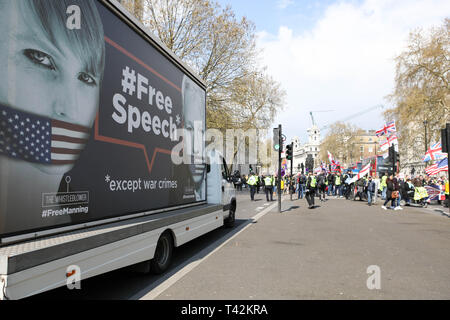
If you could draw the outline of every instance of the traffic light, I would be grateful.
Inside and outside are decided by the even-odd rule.
[[[279,128],[274,128],[273,131],[273,147],[275,151],[279,151],[280,149],[280,132]]]
[[[447,153],[449,152],[448,150],[450,149],[448,145],[449,137],[448,138],[449,131],[448,133],[448,128],[441,130],[441,143],[442,151],[443,153]]]
[[[395,158],[395,150],[393,146],[392,146],[390,147],[389,148],[389,162],[393,163]]]
[[[286,158],[287,160],[291,160],[292,162],[293,156],[293,143],[292,143],[286,146]]]

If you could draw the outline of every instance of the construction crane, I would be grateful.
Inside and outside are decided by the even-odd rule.
[[[339,122],[345,122],[351,120],[360,116],[372,110],[376,110],[385,107],[382,105],[376,105],[378,106],[373,106],[369,108],[363,110],[359,112],[349,116],[343,119],[336,121]],[[322,130],[320,131],[328,129],[331,125],[327,125],[319,129]]]
[[[315,119],[314,121],[313,113],[322,113],[329,112],[333,112],[336,110],[322,110],[318,111],[310,111],[310,115],[312,120],[312,125],[315,126],[316,126]]]

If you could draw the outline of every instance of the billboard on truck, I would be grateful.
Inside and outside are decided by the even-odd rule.
[[[194,133],[205,134],[206,99],[204,85],[169,54],[165,54],[123,15],[106,1],[62,0],[0,0],[0,109],[0,238],[160,209],[198,203],[206,200],[206,169],[204,153],[204,139],[193,141]],[[189,161],[173,163],[171,150]]]

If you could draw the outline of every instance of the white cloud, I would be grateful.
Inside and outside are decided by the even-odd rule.
[[[281,26],[277,35],[261,32],[258,38],[258,45],[264,49],[263,62],[268,68],[269,73],[287,90],[287,109],[278,117],[276,125],[281,122],[289,138],[297,134],[304,141],[306,128],[311,125],[308,111],[333,109],[337,111],[332,113],[320,113],[314,116],[320,127],[342,119],[366,108],[381,104],[387,105],[385,97],[392,92],[394,84],[395,68],[394,58],[405,48],[409,33],[413,28],[421,27],[425,29],[442,24],[444,18],[450,15],[450,2],[446,0],[366,0],[359,5],[345,0],[329,6],[313,28],[301,34],[295,34],[289,27]],[[366,129],[376,129],[383,121],[380,110],[371,112],[366,116],[355,118],[352,122]]]
[[[295,3],[294,2],[293,0],[278,0],[277,3],[277,7],[280,9],[285,9],[289,6]]]

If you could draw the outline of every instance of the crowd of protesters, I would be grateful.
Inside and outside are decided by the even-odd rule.
[[[381,200],[381,208],[385,210],[403,210],[403,206],[420,206],[427,207],[431,198],[427,191],[426,186],[438,187],[445,192],[445,200],[441,199],[436,202],[448,208],[449,200],[449,185],[448,180],[445,176],[437,177],[431,177],[424,175],[413,177],[400,174],[383,174],[379,176],[375,174],[366,176],[356,181],[352,180],[353,176],[352,172],[322,173],[299,174],[293,177],[288,175],[283,177],[280,182],[282,194],[294,193],[298,199],[307,199],[309,209],[315,208],[315,198],[319,198],[320,203],[326,201],[328,197],[342,198],[355,201],[365,201],[370,206]],[[271,175],[257,175],[252,173],[248,175],[241,175],[235,171],[233,182],[237,190],[250,189],[251,200],[254,200],[254,194],[265,193],[267,201],[273,201],[273,195],[277,193],[278,177]]]
[[[359,201],[366,201],[369,206],[376,204],[379,197],[383,202],[381,207],[385,210],[403,210],[403,206],[409,206],[413,205],[426,207],[430,202],[431,197],[427,191],[426,186],[436,187],[445,194],[445,200],[440,198],[437,203],[448,208],[449,198],[449,186],[448,179],[444,176],[434,178],[420,175],[416,177],[406,176],[399,174],[383,174],[379,176],[375,174],[369,175],[355,181],[351,172],[337,173],[319,173],[299,174],[296,179],[295,188],[299,200],[305,198],[308,202],[309,208],[315,208],[315,203],[314,198],[318,197],[321,202],[326,201],[326,197],[344,198],[348,200]]]

